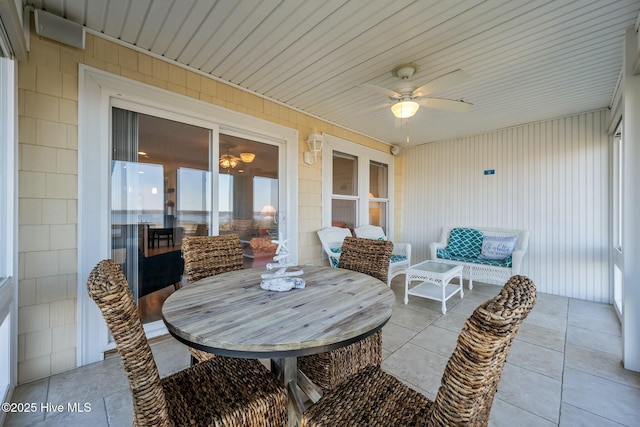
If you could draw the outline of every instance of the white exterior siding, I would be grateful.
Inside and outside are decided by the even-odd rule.
[[[610,302],[609,156],[606,109],[578,115],[508,128],[469,137],[418,146],[404,151],[404,179],[403,240],[412,243],[412,263],[429,258],[428,243],[439,239],[442,226],[479,226],[528,229],[531,233],[528,251],[524,259],[522,273],[532,278],[541,292],[601,302]],[[484,170],[495,169],[495,175],[484,175]]]

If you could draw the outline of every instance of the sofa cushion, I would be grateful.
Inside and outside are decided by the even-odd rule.
[[[462,262],[500,267],[508,268],[512,267],[512,257],[510,256],[502,260],[490,260],[477,258],[463,257],[454,255],[450,253],[445,249],[437,249],[437,257],[443,259]]]
[[[481,247],[481,253],[478,258],[486,260],[504,260],[511,255],[515,248],[517,236],[493,236],[485,235]]]
[[[470,258],[478,258],[482,248],[483,235],[479,230],[468,228],[455,228],[450,231],[448,242],[445,250],[452,256]]]

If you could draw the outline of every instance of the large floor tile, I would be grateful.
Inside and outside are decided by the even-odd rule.
[[[387,323],[382,330],[382,348],[392,353],[393,353],[417,334],[417,332],[411,329],[391,323]]]
[[[592,412],[599,416],[627,426],[637,426],[640,419],[640,389],[622,384],[567,367],[564,374],[563,389],[563,402],[585,411]]]
[[[567,343],[591,349],[609,353],[621,357],[622,353],[622,338],[618,335],[613,335],[573,326],[567,326]]]
[[[44,419],[45,413],[40,410],[40,402],[47,402],[48,389],[49,385],[49,377],[22,385],[16,388],[12,397],[12,402],[26,404],[33,403],[37,403],[38,407],[36,411],[22,412],[8,412],[6,415],[4,426],[11,427],[27,426]]]
[[[459,334],[439,327],[432,324],[417,335],[411,339],[410,343],[418,346],[438,354],[449,359],[455,348]]]
[[[561,413],[559,427],[623,427],[624,425],[599,416],[591,412],[563,403],[561,407]]]
[[[184,369],[190,365],[190,354],[187,346],[172,338],[167,339],[156,343],[154,343],[151,347],[155,361],[159,371],[160,376],[164,377]]]
[[[606,319],[610,318],[612,313],[616,313],[612,305],[570,298],[569,301],[569,315],[578,314],[585,314],[593,318],[601,318]]]
[[[552,350],[522,341],[514,340],[513,344],[507,359],[509,363],[547,376],[555,379],[561,382],[563,373],[564,361],[563,352]]]
[[[422,348],[409,343],[403,346],[383,362],[382,366],[383,370],[416,386],[435,396],[440,385],[443,372],[448,359],[442,356]]]
[[[129,386],[121,361],[119,357],[114,357],[66,372],[52,376],[50,379],[48,401],[55,404],[60,403],[83,401],[92,401],[96,399],[120,390],[127,391]]]
[[[533,308],[538,312],[545,314],[562,317],[566,318],[568,314],[569,298],[553,295],[543,293],[539,293],[538,292],[536,306]]]
[[[454,312],[449,311],[447,314],[442,316],[433,322],[432,326],[433,325],[446,329],[455,333],[459,334],[461,330],[469,316],[467,315],[461,314]]]
[[[556,426],[556,424],[546,419],[506,402],[496,398],[494,400],[490,414],[489,427],[512,427],[516,426],[537,427],[551,427]]]
[[[67,410],[65,402],[65,410],[59,413],[47,413],[43,421],[33,424],[32,427],[57,427],[80,426],[105,427],[110,427],[107,420],[103,399],[99,398],[92,401],[77,401],[84,410],[80,411]],[[88,408],[83,407],[86,402]]]
[[[524,321],[524,323],[529,324],[535,325],[541,327],[564,333],[566,329],[567,325],[567,316],[558,316],[546,313],[545,313],[543,309],[542,311],[537,303]]]
[[[132,425],[133,415],[133,402],[131,393],[118,392],[104,397],[104,399],[107,419],[110,427],[129,427]]]
[[[441,316],[441,312],[430,309],[424,309],[418,310],[409,308],[405,307],[394,307],[390,321],[392,323],[416,331],[421,331],[432,323]]]
[[[621,324],[615,313],[611,311],[608,316],[595,317],[589,314],[583,313],[574,313],[569,316],[568,321],[568,325],[598,332],[607,333],[607,334],[621,336]]]
[[[532,344],[541,346],[556,351],[563,352],[565,347],[566,332],[547,328],[529,323],[525,322],[521,324],[515,339],[527,342]]]
[[[633,387],[640,388],[640,373],[624,369],[621,357],[610,353],[593,350],[572,344],[567,344],[565,354],[565,366],[577,370]]]
[[[506,402],[543,418],[554,423],[559,422],[559,414],[561,399],[561,381],[511,364],[507,362],[504,368],[502,377],[498,387],[498,391],[496,397]]]

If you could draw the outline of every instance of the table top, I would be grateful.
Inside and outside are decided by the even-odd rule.
[[[431,260],[427,260],[409,267],[412,272],[426,272],[431,273],[437,275],[445,275],[455,273],[462,270],[462,266],[460,265],[443,263]]]
[[[379,330],[390,318],[395,297],[393,292],[382,282],[370,276],[349,270],[324,267],[302,266],[306,288],[280,292],[267,291],[260,288],[261,275],[267,271],[262,268],[240,270],[209,277],[184,287],[170,295],[162,307],[163,319],[170,333],[179,340],[190,346],[216,354],[237,357],[261,357],[268,358],[306,355],[331,350],[359,340]]]

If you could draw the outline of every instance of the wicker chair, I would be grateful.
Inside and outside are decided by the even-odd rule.
[[[394,243],[394,248],[391,257],[387,282],[387,284],[390,288],[392,279],[396,276],[406,274],[406,270],[410,265],[411,251],[411,247],[410,243]],[[370,225],[364,225],[354,229],[354,233],[356,237],[368,238],[378,240],[387,240],[387,238],[382,227]]]
[[[99,307],[115,341],[118,350],[121,355],[133,398],[133,426],[185,426],[189,425],[208,426],[281,426],[287,423],[287,396],[285,390],[268,370],[259,361],[217,357],[161,379],[142,326],[136,305],[123,273],[118,264],[112,260],[104,260],[99,263],[89,275],[87,287],[89,294]]]
[[[347,346],[331,351],[298,358],[298,366],[302,372],[325,392],[333,390],[364,368],[368,366],[379,366],[382,359],[381,353],[382,345],[381,330],[364,339]],[[390,257],[393,247],[393,242],[350,237],[346,237],[343,242],[341,254],[339,260],[339,267],[367,274],[386,283]]]
[[[487,426],[490,410],[507,355],[519,326],[534,306],[536,299],[536,289],[532,281],[523,276],[512,276],[497,296],[478,307],[466,322],[458,338],[457,345],[445,368],[439,390],[433,402],[375,366],[366,368],[332,393],[327,394],[304,414],[300,427],[345,425],[462,426]]]
[[[216,275],[221,273],[243,269],[243,256],[241,243],[238,234],[227,234],[229,235],[211,236],[203,236],[185,237],[182,241],[182,250],[184,261],[184,273],[187,283],[189,284],[204,278]],[[190,348],[189,350],[193,358],[194,363],[210,359],[213,355],[201,350]]]

